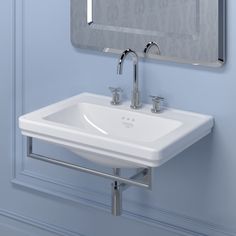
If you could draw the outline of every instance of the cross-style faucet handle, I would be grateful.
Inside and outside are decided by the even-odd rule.
[[[121,103],[121,99],[123,90],[121,88],[117,87],[109,87],[110,92],[111,90],[112,95],[112,99],[111,104],[114,105],[119,105]]]
[[[154,107],[150,110],[154,113],[158,113],[162,111],[163,106],[164,98],[159,96],[155,96],[151,95],[150,97],[152,98],[153,106]]]

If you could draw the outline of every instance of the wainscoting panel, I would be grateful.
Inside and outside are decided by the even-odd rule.
[[[61,227],[46,223],[32,218],[26,217],[25,216],[1,209],[0,210],[0,235],[3,236],[57,236],[84,236],[84,235],[65,229]]]

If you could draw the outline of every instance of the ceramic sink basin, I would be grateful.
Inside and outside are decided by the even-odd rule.
[[[25,115],[19,117],[19,125],[23,135],[40,139],[57,144],[62,145],[80,156],[93,162],[112,167],[157,167],[169,160],[182,151],[205,136],[210,133],[213,126],[213,118],[210,116],[168,108],[164,109],[162,113],[157,114],[151,113],[151,105],[145,104],[140,110],[131,110],[129,101],[117,106],[111,105],[109,97],[86,93],[76,96],[62,101]]]

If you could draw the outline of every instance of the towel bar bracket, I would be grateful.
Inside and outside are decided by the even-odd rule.
[[[114,171],[114,174],[111,174],[99,171],[81,166],[67,162],[59,160],[58,159],[39,154],[33,152],[33,138],[31,137],[27,137],[27,156],[30,158],[46,162],[52,164],[72,169],[97,176],[112,180],[113,181],[118,181],[123,190],[124,190],[129,186],[143,187],[144,188],[151,189],[152,169],[148,167],[146,168],[139,168],[137,169],[138,173],[134,175],[129,178],[125,178],[121,177],[119,171]]]
[[[111,174],[84,167],[63,161],[50,157],[40,154],[34,153],[33,148],[33,137],[27,137],[27,156],[30,158],[46,162],[52,164],[72,169],[97,176],[112,180],[114,182],[111,184],[112,194],[112,198],[111,203],[112,201],[111,211],[112,215],[116,216],[120,216],[122,213],[122,194],[125,190],[131,186],[142,187],[142,188],[151,189],[152,177],[152,170],[150,167],[146,168],[138,168],[137,173],[129,178],[124,178],[120,176],[120,168],[113,168],[113,174]]]

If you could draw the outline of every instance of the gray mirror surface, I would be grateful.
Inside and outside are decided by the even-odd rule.
[[[225,61],[225,0],[71,0],[71,41],[74,46],[80,48],[92,49],[105,52],[116,53],[122,53],[125,49],[129,48],[136,51],[140,57],[145,56],[143,52],[146,45],[152,41],[158,44],[160,52],[153,47],[148,54],[148,57],[153,59],[200,65],[217,67],[223,65]]]

